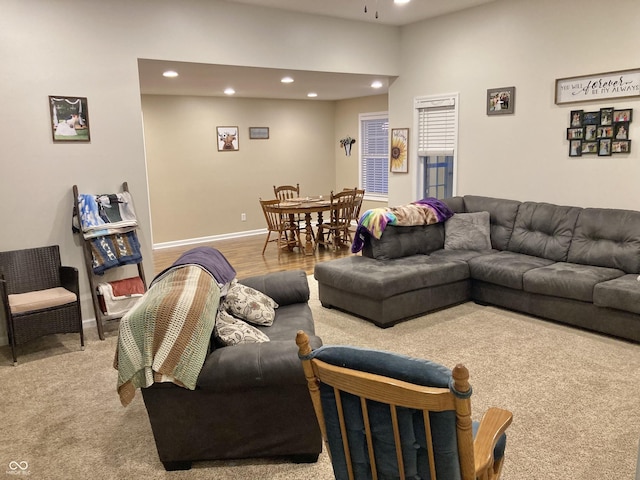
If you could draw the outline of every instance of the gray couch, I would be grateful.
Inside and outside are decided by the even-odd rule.
[[[386,327],[415,316],[470,300],[483,304],[490,304],[634,341],[640,343],[640,211],[562,206],[537,202],[528,202],[469,195],[444,200],[455,213],[489,212],[489,246],[477,248],[462,248],[446,240],[466,237],[450,227],[465,215],[455,216],[440,224],[407,227],[387,226],[379,240],[366,235],[362,254],[317,264],[314,275],[318,282],[320,302],[326,307],[335,307],[362,317],[381,327]]]
[[[208,356],[198,378],[196,390],[190,390],[168,383],[155,383],[142,391],[160,459],[167,470],[189,469],[193,461],[285,456],[296,462],[315,462],[322,448],[321,436],[298,355],[298,348],[295,342],[297,330],[309,332],[314,349],[322,345],[320,338],[314,335],[314,321],[308,304],[309,289],[305,271],[286,271],[248,278],[239,282],[267,294],[279,304],[273,325],[269,327],[255,327],[269,335],[270,342],[214,348]]]

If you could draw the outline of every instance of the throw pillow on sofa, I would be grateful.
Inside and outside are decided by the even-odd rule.
[[[445,234],[444,249],[459,250],[491,250],[490,229],[490,216],[489,212],[483,211],[482,212],[464,213],[456,213],[445,222]]]
[[[215,340],[222,345],[229,346],[245,343],[260,343],[269,341],[269,337],[259,330],[245,322],[232,316],[224,310],[219,310],[213,332]]]
[[[276,302],[268,296],[257,290],[234,281],[231,285],[227,294],[222,303],[223,308],[234,316],[253,324],[263,326],[271,326],[275,318],[275,309],[279,306]]]

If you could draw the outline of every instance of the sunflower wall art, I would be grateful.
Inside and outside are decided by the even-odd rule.
[[[409,128],[391,129],[390,167],[390,171],[393,173],[408,173],[408,156],[409,134]]]

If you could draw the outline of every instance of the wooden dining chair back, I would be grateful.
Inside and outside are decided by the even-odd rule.
[[[339,248],[345,244],[349,239],[349,230],[354,213],[354,205],[356,197],[356,188],[352,189],[346,189],[337,193],[331,192],[330,199],[330,206],[329,219],[318,226],[317,243],[327,246],[333,246],[334,249]]]
[[[290,185],[273,186],[275,197],[281,201],[285,201],[290,200],[293,198],[298,198],[300,195],[300,189],[299,184],[294,185],[296,186]]]
[[[509,411],[493,407],[487,411],[480,422],[471,422],[471,389],[468,370],[460,364],[452,370],[435,363],[394,353],[347,346],[324,346],[312,351],[307,334],[299,330],[296,338],[299,354],[321,432],[329,453],[336,479],[364,480],[429,478],[433,480],[494,480],[500,478],[506,443],[505,431],[512,421],[512,415]]]
[[[362,205],[364,198],[365,190],[356,188],[356,192],[353,204],[353,208],[352,215],[351,224],[346,231],[346,235],[344,239],[344,242],[352,243],[356,230],[356,225],[359,219]],[[343,190],[351,190],[346,188]]]
[[[280,199],[268,200],[259,199],[266,220],[268,232],[262,252],[263,256],[269,242],[276,242],[278,249],[278,256],[279,258],[284,248],[291,250],[297,246],[301,252],[303,248],[300,235],[300,230],[296,222],[290,220],[289,215],[283,213],[279,207]],[[271,239],[272,232],[276,234],[276,238]]]
[[[11,348],[14,366],[17,362],[17,347],[29,341],[46,335],[62,333],[80,333],[80,346],[84,350],[84,338],[80,303],[78,270],[74,267],[62,266],[58,245],[0,252],[0,299],[7,325],[8,338]]]

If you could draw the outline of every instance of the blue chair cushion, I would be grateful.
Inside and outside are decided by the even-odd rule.
[[[330,364],[364,372],[381,375],[423,386],[449,388],[452,370],[428,360],[418,359],[395,353],[347,346],[323,346],[311,353],[308,358],[315,358]],[[430,479],[426,437],[422,412],[418,410],[398,408],[398,417],[406,479]],[[388,405],[372,401],[367,401],[379,479],[384,480],[398,479],[398,471],[390,409]],[[436,472],[439,478],[456,480],[461,477],[459,463],[454,411],[430,413]],[[368,451],[361,406],[359,398],[349,394],[341,393],[355,479],[371,479]],[[322,383],[320,389],[329,445],[336,480],[348,479],[348,470],[343,448],[335,396],[332,388]],[[504,453],[506,439],[503,435],[494,453],[499,459]],[[474,425],[474,436],[478,426],[476,421]]]

